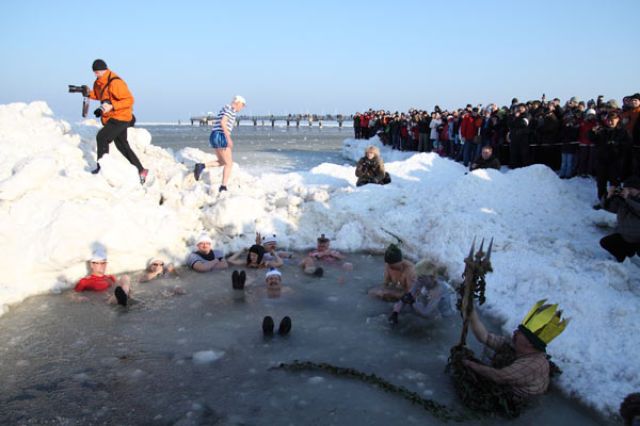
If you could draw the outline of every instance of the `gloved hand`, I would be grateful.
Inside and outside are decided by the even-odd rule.
[[[99,108],[94,111],[94,115],[97,117],[101,117],[103,114],[108,112],[112,110],[114,108],[113,107],[110,101],[104,101]]]
[[[103,111],[103,113],[107,113],[113,109],[113,106],[110,101],[104,101],[101,105],[101,107]]]

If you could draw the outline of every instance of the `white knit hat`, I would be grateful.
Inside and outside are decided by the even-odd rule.
[[[196,245],[202,243],[208,242],[209,244],[213,244],[213,242],[209,235],[205,233],[202,233],[198,238],[196,242]]]
[[[94,250],[89,260],[92,262],[96,262],[107,261],[107,257],[106,252],[104,249],[99,248],[99,249]]]
[[[263,245],[266,244],[272,244],[270,243],[276,244],[277,242],[276,235],[274,234],[271,235],[263,236],[262,241]]]
[[[276,268],[272,268],[266,273],[265,278],[265,279],[269,278],[271,276],[277,276],[281,277],[282,275]]]
[[[232,99],[232,103],[238,102],[244,104],[242,105],[246,105],[246,101],[244,97],[239,95],[237,95]]]

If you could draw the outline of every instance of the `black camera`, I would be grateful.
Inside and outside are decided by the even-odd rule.
[[[89,89],[88,86],[84,85],[80,86],[72,85],[68,85],[68,89],[69,93],[82,93],[83,96],[87,97],[89,93]]]
[[[94,112],[95,117],[97,118],[101,117],[104,111],[102,108],[97,108]],[[106,100],[102,102],[102,104],[109,103],[107,104],[111,104],[111,101],[107,100]]]
[[[69,93],[81,93],[83,97],[82,117],[86,117],[88,112],[89,104],[89,90],[88,86],[84,85],[79,86],[73,85],[68,85],[68,89]]]

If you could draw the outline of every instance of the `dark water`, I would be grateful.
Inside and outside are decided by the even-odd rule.
[[[282,127],[258,126],[257,127],[242,125],[233,130],[232,137],[234,141],[233,155],[235,162],[246,168],[264,171],[284,172],[306,170],[325,162],[340,164],[347,163],[341,156],[342,141],[353,136],[353,129],[333,127],[302,126],[298,129]],[[152,134],[152,144],[165,148],[170,148],[176,151],[186,147],[193,147],[208,152],[213,152],[209,145],[210,127],[149,125],[142,124],[138,126],[146,129]]]
[[[382,280],[382,258],[363,254],[350,254],[355,271],[346,273],[337,265],[326,265],[326,275],[321,279],[304,276],[294,264],[282,267],[286,289],[279,298],[268,298],[263,286],[264,271],[249,271],[245,293],[231,290],[230,270],[199,274],[184,270],[179,277],[136,285],[134,293],[138,303],[127,310],[104,303],[103,294],[90,294],[90,302],[73,302],[69,294],[31,297],[0,318],[0,425],[42,424],[69,425],[101,424],[202,425],[385,425],[408,424],[435,425],[441,423],[422,408],[367,384],[319,373],[295,373],[270,369],[281,362],[304,360],[330,363],[374,374],[462,412],[444,370],[450,347],[459,339],[461,320],[431,321],[403,313],[399,326],[391,327],[386,320],[392,306],[366,296],[367,290]],[[514,421],[486,418],[468,424],[551,425],[587,425],[612,424],[553,390]],[[260,325],[265,314],[273,316],[277,323],[287,314],[293,319],[293,330],[288,337],[263,338]],[[169,296],[164,293],[178,285],[187,290],[184,296]]]

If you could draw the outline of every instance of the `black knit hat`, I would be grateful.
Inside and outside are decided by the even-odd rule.
[[[395,244],[390,244],[388,248],[387,248],[385,252],[384,259],[385,263],[390,264],[401,262],[403,258],[401,249]]]
[[[104,60],[100,59],[96,59],[93,63],[92,66],[92,70],[95,71],[99,71],[106,70],[108,69],[107,65]]]

